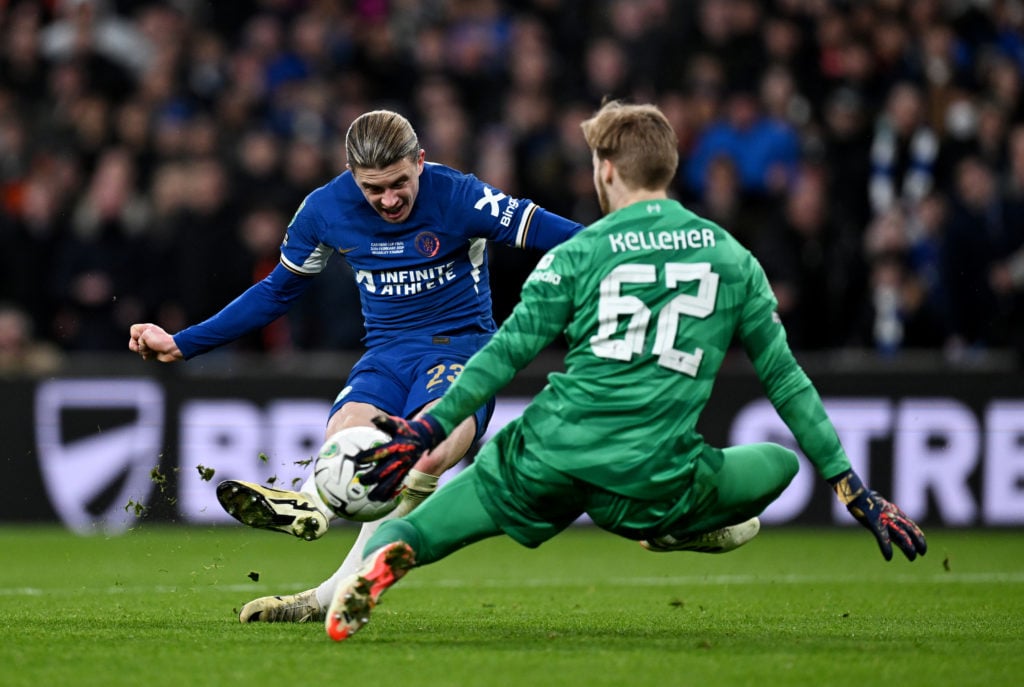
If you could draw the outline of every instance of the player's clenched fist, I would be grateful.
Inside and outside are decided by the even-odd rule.
[[[155,359],[161,362],[171,362],[183,359],[183,357],[172,336],[159,326],[151,323],[140,323],[131,325],[130,332],[129,350],[137,353],[145,360]]]

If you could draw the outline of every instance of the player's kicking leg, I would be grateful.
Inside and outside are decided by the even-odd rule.
[[[470,418],[460,424],[446,440],[427,455],[416,466],[425,470],[413,469],[405,479],[406,491],[398,507],[380,520],[363,523],[356,540],[340,567],[326,580],[317,587],[295,595],[260,597],[244,605],[239,616],[240,622],[302,622],[323,620],[325,610],[330,603],[338,584],[350,577],[363,566],[363,550],[382,523],[408,514],[436,490],[439,475],[458,462],[471,446],[476,433],[476,418]],[[315,491],[311,476],[302,487],[302,492]],[[323,504],[321,513],[329,512]],[[297,606],[305,610],[294,610]],[[294,495],[300,492],[286,492]]]
[[[218,500],[225,511],[241,523],[251,527],[287,533],[308,541],[322,537],[329,527],[330,510],[316,492],[313,475],[310,474],[298,491],[276,489],[245,481],[228,480],[219,484],[216,491]],[[370,403],[345,403],[330,417],[325,434],[325,439],[347,427],[356,426],[372,426],[371,419],[381,411]]]
[[[218,500],[226,512],[240,522],[251,527],[286,533],[308,541],[322,537],[329,527],[328,509],[315,494],[307,489],[300,491],[282,490],[244,481],[226,480],[217,485],[216,493]],[[308,480],[304,487],[312,485]]]
[[[437,477],[413,470],[406,479],[406,492],[399,507],[379,520],[362,524],[358,536],[342,564],[332,576],[316,587],[294,595],[267,596],[254,599],[243,606],[239,615],[240,622],[315,622],[324,620],[326,610],[339,583],[352,575],[363,566],[362,553],[370,539],[384,522],[406,515],[436,489]]]

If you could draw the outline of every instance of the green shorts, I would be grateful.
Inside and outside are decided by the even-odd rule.
[[[653,494],[651,500],[640,500],[614,493],[604,485],[591,484],[553,468],[525,446],[521,431],[521,419],[509,423],[482,448],[475,461],[478,496],[490,515],[505,533],[526,546],[535,547],[559,533],[585,513],[600,527],[630,539],[642,539],[662,530],[667,522],[677,521],[690,510],[694,502],[698,502],[701,489],[693,485],[682,493]]]
[[[758,514],[781,494],[798,470],[798,460],[793,452],[776,444],[764,443],[720,449],[705,445],[687,471],[682,487],[675,485],[673,493],[652,493],[649,499],[639,499],[615,493],[614,485],[592,484],[553,468],[523,442],[521,418],[507,425],[480,450],[473,469],[477,495],[489,515],[504,532],[525,546],[535,547],[559,533],[585,513],[601,528],[630,539],[646,539],[670,533],[676,536],[701,533],[743,521]]]

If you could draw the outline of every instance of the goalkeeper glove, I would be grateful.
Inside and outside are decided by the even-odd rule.
[[[895,505],[884,498],[877,492],[866,488],[857,474],[851,469],[828,480],[840,500],[854,517],[859,522],[875,536],[882,554],[888,562],[893,556],[892,545],[893,541],[909,560],[913,561],[918,554],[925,555],[927,548],[925,537],[920,528]]]
[[[373,424],[393,438],[389,442],[363,451],[353,457],[359,462],[373,462],[375,466],[360,477],[360,483],[372,487],[367,495],[369,500],[385,502],[391,500],[401,489],[406,476],[422,454],[438,445],[447,435],[439,423],[427,413],[413,420],[381,414],[372,419]]]

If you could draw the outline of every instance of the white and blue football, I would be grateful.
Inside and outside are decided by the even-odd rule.
[[[344,429],[333,435],[323,444],[314,462],[314,481],[320,497],[338,517],[358,522],[375,521],[395,509],[401,500],[404,489],[389,501],[384,502],[369,500],[368,495],[370,488],[360,483],[360,477],[372,468],[374,464],[370,462],[359,462],[353,457],[360,452],[387,442],[391,439],[387,434],[373,427],[359,426]]]

